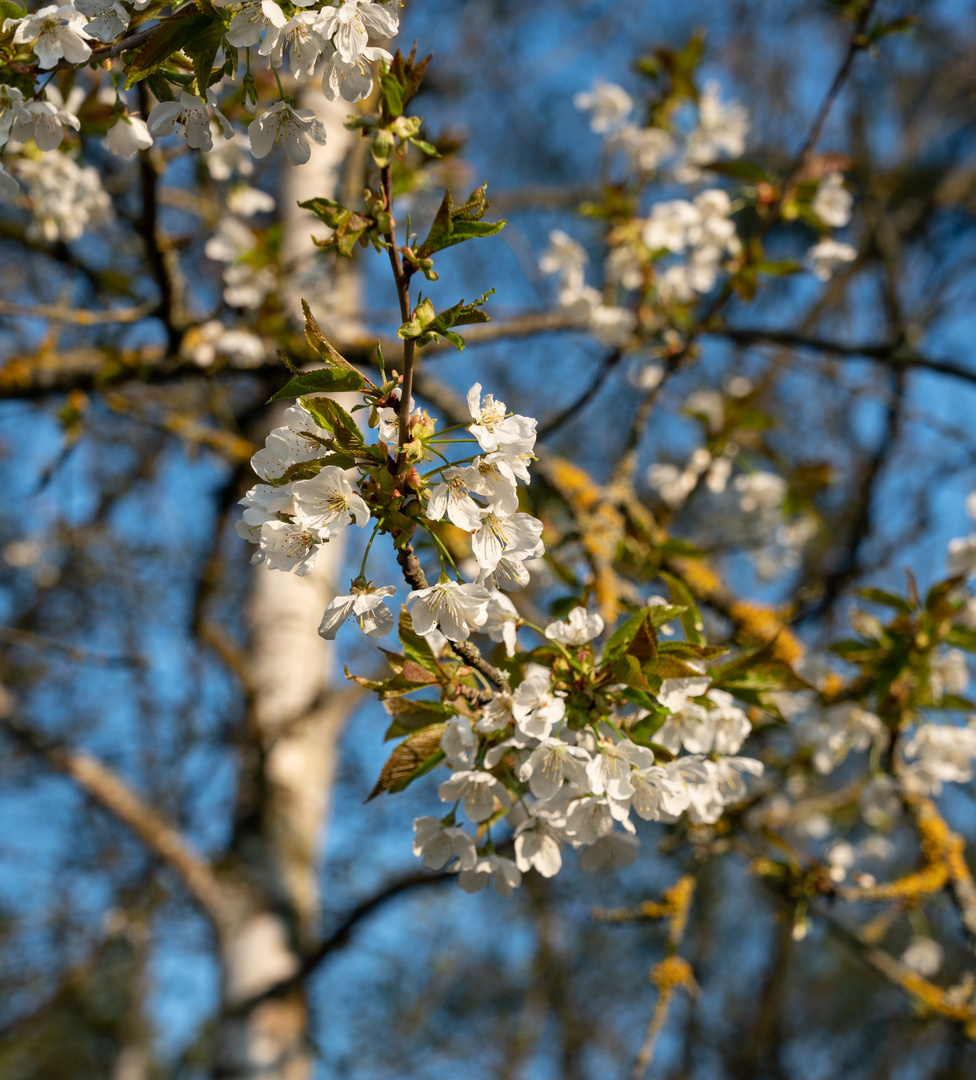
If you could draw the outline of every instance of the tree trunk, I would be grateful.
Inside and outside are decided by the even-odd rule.
[[[336,691],[334,646],[316,635],[323,611],[341,583],[346,545],[338,537],[327,544],[307,578],[256,568],[252,607],[252,666],[255,690],[247,718],[246,747],[242,756],[232,862],[241,906],[219,946],[222,975],[222,1016],[218,1026],[216,1075],[225,1080],[310,1080],[313,1068],[307,1035],[309,1017],[303,987],[285,997],[268,1000],[240,1016],[234,1012],[241,1004],[294,973],[318,935],[320,849],[337,765],[337,742],[351,704],[349,695]],[[327,146],[312,145],[311,162],[295,170],[286,165],[280,204],[284,229],[283,264],[290,268],[293,285],[285,290],[296,319],[301,319],[300,299],[305,296],[326,333],[336,330],[337,320],[354,321],[359,308],[356,276],[328,271],[309,238],[317,224],[296,202],[315,196],[340,197],[341,177],[355,139],[342,125],[349,108],[345,103],[324,107],[320,93],[313,103],[328,132]]]

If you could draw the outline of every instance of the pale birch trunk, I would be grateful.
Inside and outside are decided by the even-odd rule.
[[[219,945],[223,987],[223,1012],[217,1039],[217,1075],[225,1080],[309,1080],[314,1070],[307,1039],[308,1012],[302,988],[284,998],[265,1001],[243,1016],[235,1015],[234,1008],[295,972],[318,931],[320,853],[337,763],[337,741],[350,706],[336,685],[334,646],[316,635],[324,607],[343,583],[345,544],[334,538],[319,555],[314,572],[304,578],[256,568],[252,604],[252,697],[248,735],[251,745],[242,759],[234,848],[241,906]],[[339,197],[343,170],[355,137],[342,126],[350,107],[341,102],[329,107],[318,92],[308,96],[329,133],[327,146],[312,145],[312,161],[297,170],[286,166],[280,201],[285,232],[283,261],[295,271],[285,297],[297,320],[301,318],[300,300],[304,294],[327,335],[342,337],[359,310],[357,282],[353,274],[317,276],[318,288],[309,284],[306,271],[316,251],[308,237],[326,229],[296,203],[314,196]]]

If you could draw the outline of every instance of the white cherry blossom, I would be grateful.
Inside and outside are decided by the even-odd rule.
[[[676,253],[682,253],[689,244],[689,231],[701,223],[701,214],[698,208],[690,201],[679,199],[656,203],[644,225],[642,232],[643,243],[653,252],[663,249]]]
[[[482,707],[481,717],[475,725],[475,730],[484,734],[489,734],[506,728],[513,720],[511,709],[511,696],[506,694],[497,694],[487,704]]]
[[[453,774],[450,779],[440,784],[438,791],[439,797],[443,802],[451,802],[463,800],[465,813],[469,821],[476,824],[486,820],[494,814],[496,799],[506,810],[511,804],[511,797],[503,785],[490,773],[477,770],[461,770]]]
[[[472,538],[472,548],[481,571],[489,573],[494,570],[504,553],[511,559],[521,560],[542,554],[544,549],[541,540],[543,525],[541,521],[527,514],[519,513],[509,516],[498,515],[491,507],[480,512],[480,523]]]
[[[289,51],[289,65],[293,74],[301,82],[307,81],[312,75],[325,43],[315,30],[318,13],[299,10],[282,25],[269,25],[265,38],[259,49],[259,55],[267,56],[269,64],[276,69],[283,65],[283,54],[286,47]]]
[[[292,465],[321,457],[323,450],[322,443],[317,440],[331,438],[331,433],[319,427],[310,413],[299,403],[285,411],[286,425],[272,430],[266,440],[266,445],[254,454],[251,459],[252,470],[262,479],[279,479]]]
[[[580,866],[584,871],[589,872],[610,867],[614,864],[625,866],[632,864],[638,856],[639,842],[637,836],[630,833],[616,830],[605,834],[583,852],[580,858]]]
[[[528,782],[532,794],[538,799],[548,799],[557,794],[566,780],[577,787],[586,790],[587,776],[586,768],[591,756],[584,748],[571,745],[559,739],[544,737],[519,770],[519,779]]]
[[[324,47],[323,54],[325,60],[322,79],[322,91],[327,100],[333,101],[339,98],[350,103],[358,102],[370,94],[373,86],[372,74],[369,64],[374,61],[381,60],[390,63],[394,57],[386,50],[378,47],[366,47],[355,60],[346,61],[330,43]]]
[[[17,195],[19,191],[19,185],[16,179],[10,176],[0,163],[0,198],[9,201],[14,199]]]
[[[0,141],[5,142],[11,134],[11,129],[14,124],[24,125],[32,123],[31,116],[24,103],[22,92],[17,88],[6,84],[0,84]]]
[[[465,891],[471,893],[485,889],[490,882],[498,895],[504,898],[511,897],[513,890],[521,885],[521,873],[514,861],[504,857],[492,854],[479,859],[475,867],[471,870],[462,868],[458,876],[458,884]]]
[[[549,823],[539,818],[529,818],[518,826],[515,832],[514,843],[517,867],[523,874],[533,867],[543,877],[550,878],[556,875],[562,867],[562,859],[559,842],[556,834]]]
[[[265,30],[284,27],[288,20],[281,7],[272,0],[249,0],[233,18],[226,33],[227,43],[237,47],[249,47],[257,44]]]
[[[519,685],[513,695],[512,704],[512,712],[519,730],[525,735],[543,740],[549,736],[553,728],[565,715],[566,706],[562,696],[550,688],[550,675],[547,673],[527,676]]]
[[[857,257],[857,252],[855,248],[848,244],[829,239],[824,239],[809,249],[806,256],[806,261],[813,275],[820,281],[828,281],[837,269],[846,264],[854,261]]]
[[[366,52],[369,37],[388,39],[396,35],[399,27],[397,16],[385,5],[367,0],[346,0],[337,7],[325,7],[320,14],[317,30],[325,40],[331,40],[343,61],[352,64]]]
[[[447,826],[433,816],[424,816],[414,819],[413,826],[416,835],[413,845],[413,855],[421,857],[425,868],[434,871],[440,871],[456,856],[459,861],[459,867],[463,870],[473,870],[478,858],[473,838],[458,826]]]
[[[266,522],[261,526],[260,549],[251,559],[252,563],[263,563],[270,569],[293,572],[298,576],[305,576],[312,571],[322,540],[319,530],[305,523],[276,520]]]
[[[490,596],[486,621],[481,629],[492,641],[504,643],[507,656],[513,657],[517,648],[517,628],[519,620],[518,612],[513,603],[498,589],[492,589]]]
[[[490,453],[504,448],[505,452],[513,455],[531,452],[535,444],[537,420],[516,414],[507,416],[505,403],[494,399],[490,393],[481,400],[481,383],[476,383],[467,394],[468,407],[474,423],[468,428],[478,441],[483,451]]]
[[[424,512],[428,520],[439,521],[446,517],[451,523],[466,532],[473,532],[479,528],[481,523],[482,509],[470,496],[469,491],[470,476],[468,470],[460,467],[453,466],[444,470],[440,483],[432,488],[429,500]]]
[[[298,520],[333,533],[353,523],[362,528],[369,522],[370,511],[364,500],[353,488],[346,472],[337,466],[329,465],[324,467],[312,478],[295,482],[292,487],[295,501],[295,515]]]
[[[80,121],[74,113],[55,101],[42,99],[30,101],[25,107],[26,117],[17,119],[12,128],[11,137],[15,140],[21,142],[33,137],[39,149],[46,152],[57,149],[63,141],[65,127],[80,131]]]
[[[968,577],[976,573],[976,534],[971,534],[965,537],[954,538],[949,541],[948,548],[947,570],[950,576],[963,576]]]
[[[590,113],[590,129],[599,134],[610,132],[622,126],[626,122],[633,107],[633,99],[621,86],[596,78],[593,83],[591,91],[574,94],[573,102],[576,108]]]
[[[76,240],[88,230],[108,223],[112,220],[111,201],[101,182],[98,170],[93,166],[79,166],[74,159],[66,154],[57,151],[41,155],[35,159],[22,159],[17,163],[18,174],[25,184],[32,205],[32,220],[28,226],[27,235],[32,239],[42,238],[48,242]]]
[[[530,576],[522,561],[503,555],[492,572],[483,571],[478,578],[478,583],[490,589],[499,589],[509,592],[514,592],[523,589],[529,582]]]
[[[87,61],[92,52],[88,44],[89,36],[85,29],[86,17],[71,5],[60,6],[52,4],[44,7],[32,14],[20,19],[8,18],[4,20],[3,29],[7,30],[16,25],[13,43],[18,44],[32,43],[33,52],[37,55],[40,69],[51,69],[63,58],[74,65]]]
[[[582,645],[598,637],[604,631],[604,621],[598,613],[591,613],[579,606],[572,609],[566,620],[551,622],[545,629],[546,638],[567,645]]]
[[[84,28],[86,34],[102,42],[113,42],[121,33],[127,29],[130,21],[129,13],[118,0],[73,0],[73,6],[89,18]]]
[[[844,186],[844,176],[839,172],[831,172],[821,180],[811,205],[813,212],[826,224],[833,227],[844,227],[849,223],[854,199]]]
[[[289,103],[278,101],[247,126],[253,155],[258,159],[268,155],[276,143],[281,144],[287,158],[292,165],[305,164],[309,159],[311,154],[309,139],[320,144],[326,143],[326,131],[311,109],[294,109]]]
[[[466,641],[472,631],[484,626],[487,619],[487,610],[491,595],[484,587],[476,584],[462,584],[450,582],[443,582],[425,589],[412,591],[406,599],[406,605],[410,613],[414,630],[422,636],[438,628],[451,641]]]
[[[352,594],[335,597],[326,607],[318,632],[325,640],[334,640],[340,627],[350,615],[354,616],[362,631],[368,636],[374,638],[384,637],[394,630],[394,616],[385,603],[385,599],[396,594],[395,586],[386,586],[376,589],[371,587],[355,590]]]
[[[620,153],[624,158],[630,171],[645,174],[653,173],[661,163],[675,153],[676,145],[671,135],[660,127],[640,128],[633,124],[628,124],[610,134],[606,144],[609,151]]]
[[[539,269],[545,274],[558,274],[561,288],[580,288],[584,283],[584,268],[588,258],[584,248],[564,232],[557,229],[549,233],[549,246],[539,259]]]
[[[182,91],[177,101],[158,102],[146,117],[149,133],[155,138],[168,136],[176,130],[185,136],[190,147],[207,151],[213,148],[213,134],[210,117],[216,118],[221,132],[225,138],[231,138],[234,134],[232,126],[217,107],[217,98],[212,88],[208,88],[205,100]]]
[[[679,711],[687,705],[690,699],[703,695],[710,685],[711,680],[709,676],[688,676],[683,678],[664,679],[660,688],[656,695],[661,704],[673,712]]]
[[[147,149],[153,145],[153,139],[148,129],[147,122],[138,117],[125,115],[120,117],[109,129],[107,135],[108,147],[113,154],[128,159],[133,157],[141,150]]]
[[[528,482],[528,472],[522,460],[496,452],[475,459],[470,465],[459,471],[469,490],[485,498],[494,512],[502,516],[511,516],[518,509],[517,476]],[[480,522],[476,521],[467,531],[473,531],[479,527]]]
[[[479,739],[472,726],[470,718],[461,715],[450,718],[440,740],[440,749],[444,752],[447,766],[453,770],[471,769],[474,765],[479,746]]]

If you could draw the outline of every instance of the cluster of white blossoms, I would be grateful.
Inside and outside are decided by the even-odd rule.
[[[431,587],[411,592],[405,600],[416,633],[456,642],[466,640],[472,632],[483,631],[514,646],[515,609],[499,590],[518,591],[530,581],[524,561],[542,555],[542,521],[518,511],[517,482],[528,483],[536,435],[536,419],[508,413],[504,403],[481,393],[481,384],[474,384],[468,395],[471,443],[482,452],[455,464],[433,468],[422,488],[423,516],[429,521],[445,521],[470,534],[472,553],[479,569],[476,581],[465,583],[443,579]],[[259,547],[251,562],[302,575],[310,573],[321,546],[348,524],[367,525],[371,511],[342,468],[326,464],[313,477],[282,483],[289,468],[321,458],[332,433],[320,427],[305,406],[297,404],[286,410],[286,426],[274,429],[252,460],[252,468],[263,481],[248,491],[241,503],[245,508],[237,533]],[[349,613],[370,636],[383,636],[393,629],[393,616],[381,601],[396,592],[392,587],[360,589],[354,582],[354,593],[334,599],[327,609],[320,633],[330,640]],[[392,406],[377,409],[377,433],[382,444],[397,444],[397,412]],[[429,424],[428,442],[436,446],[433,424],[420,409],[412,409],[410,426]]]
[[[670,162],[670,175],[678,184],[700,184],[706,168],[724,158],[735,160],[743,155],[750,126],[748,110],[735,101],[723,103],[717,82],[709,81],[698,98],[696,124],[688,131],[636,126],[630,119],[635,103],[623,87],[597,79],[591,91],[575,94],[574,105],[590,114],[590,129],[604,137],[608,154],[623,156],[628,173],[644,179]],[[708,189],[691,200],[675,199],[654,205],[640,236],[645,252],[638,249],[633,236],[611,248],[604,267],[608,282],[638,289],[644,280],[642,265],[650,257],[673,256],[654,282],[663,302],[689,303],[712,290],[724,256],[737,254],[742,250],[730,215],[732,208],[728,195],[720,189]],[[850,222],[853,199],[840,172],[831,172],[821,179],[809,207],[824,228],[843,228]],[[818,280],[827,281],[838,268],[855,260],[857,253],[853,247],[826,234],[806,252],[805,264]],[[565,288],[559,302],[565,307],[572,300],[572,291]],[[559,256],[552,248],[546,257],[551,261]]]
[[[726,424],[727,401],[748,396],[754,387],[746,376],[738,375],[727,380],[724,388],[698,388],[686,397],[681,412],[699,419],[712,446],[699,445],[692,449],[684,463],[656,462],[648,466],[646,476],[649,484],[673,514],[683,507],[693,492],[703,489],[711,495],[708,518],[712,533],[721,536],[726,545],[733,544],[748,550],[760,578],[771,580],[784,571],[797,568],[808,543],[817,535],[820,527],[817,517],[809,512],[786,513],[789,484],[781,475],[761,469],[747,470],[739,460],[741,447],[734,437],[718,439]],[[649,389],[657,384],[645,376],[663,374],[659,366],[647,365],[636,376],[639,387]]]
[[[73,157],[58,151],[21,159],[17,165],[17,175],[26,186],[32,207],[32,219],[27,228],[27,236],[32,239],[42,239],[48,242],[76,240],[88,229],[108,223],[112,218],[111,200],[102,185],[98,171],[94,166],[80,166]]]
[[[457,870],[460,887],[472,892],[490,885],[507,897],[530,867],[549,878],[561,868],[563,847],[581,848],[583,867],[595,867],[612,858],[625,864],[637,856],[634,816],[650,821],[673,821],[686,812],[693,822],[713,822],[745,793],[745,774],[761,775],[761,762],[738,754],[752,726],[730,694],[712,686],[704,661],[688,662],[692,677],[663,679],[656,694],[658,730],[653,748],[630,737],[630,727],[651,720],[648,710],[626,703],[608,706],[598,715],[573,712],[565,671],[575,670],[584,680],[605,662],[595,643],[605,630],[603,618],[579,605],[565,618],[534,629],[551,655],[565,658],[566,669],[525,661],[510,683],[452,700],[438,740],[449,777],[438,788],[442,801],[456,804],[444,819],[417,819],[415,849],[428,868]],[[447,522],[470,537],[474,581],[450,580],[444,573],[435,584],[409,592],[404,602],[413,632],[426,638],[436,657],[480,634],[504,645],[509,657],[516,657],[516,629],[525,624],[507,595],[529,584],[526,562],[543,554],[543,522],[518,510],[518,484],[529,482],[536,437],[536,419],[514,413],[475,383],[467,395],[470,440],[438,439],[434,422],[420,409],[410,408],[411,459],[419,464],[440,448],[469,445],[473,454],[419,474],[415,465],[404,511],[414,499],[420,506],[418,522]],[[373,515],[379,528],[385,510],[374,479],[378,461],[388,462],[398,439],[398,389],[385,396],[374,391],[371,405],[379,442],[354,454],[358,473],[320,462],[333,434],[316,423],[314,398],[291,407],[251,463],[261,481],[246,494],[238,533],[259,547],[251,561],[299,575],[309,573],[323,544],[352,523],[362,528]],[[364,566],[348,594],[335,597],[326,608],[319,633],[330,640],[351,617],[365,634],[376,639],[392,632],[396,621],[389,604],[397,591],[392,584],[378,588],[366,580]],[[489,829],[504,817],[513,833],[514,858],[495,852]],[[460,808],[476,834],[472,835],[455,822]],[[669,613],[663,610],[656,620],[666,636]],[[651,598],[647,608],[667,606],[661,598]]]
[[[656,282],[658,294],[665,303],[688,303],[712,290],[724,259],[742,250],[731,215],[733,206],[728,194],[723,189],[707,189],[690,200],[676,199],[655,204],[642,228],[641,239],[647,251],[655,260],[668,259]]]
[[[844,179],[841,173],[833,172],[826,175],[820,182],[811,204],[811,209],[821,222],[832,228],[843,228],[851,221],[853,198],[844,185]],[[827,236],[810,248],[806,255],[806,263],[813,275],[820,281],[828,281],[837,269],[854,261],[857,256],[856,248]]]
[[[371,61],[393,59],[387,50],[369,45],[369,39],[388,40],[398,33],[398,0],[337,0],[333,3],[298,0],[283,7],[273,0],[218,0],[216,7],[234,9],[225,39],[230,47],[255,47],[273,69],[282,68],[287,52],[290,69],[299,82],[309,81],[322,61],[322,88],[327,100],[361,101],[372,89]],[[132,10],[142,11],[150,0],[73,0],[68,4],[46,6],[32,14],[4,19],[2,27],[16,45],[28,45],[38,59],[39,68],[46,72],[60,63],[83,64],[91,57],[93,44],[113,43],[128,30]],[[126,110],[120,95],[115,97],[118,117],[108,130],[106,144],[111,153],[127,159],[152,146],[155,140],[179,132],[192,148],[211,151],[215,135],[230,140],[239,135],[220,110],[213,86],[201,98],[183,89],[175,100],[158,102],[145,119]],[[0,142],[11,140],[8,150],[33,138],[39,150],[49,152],[60,146],[65,128],[80,130],[77,112],[58,100],[55,89],[49,86],[28,101],[18,87],[0,84]],[[252,93],[244,99],[245,108],[258,114],[248,127],[251,153],[261,159],[279,144],[291,164],[304,164],[310,157],[309,141],[325,142],[326,131],[311,109],[296,109],[284,99],[261,111]],[[17,179],[0,164],[0,198],[12,201],[19,193]]]
[[[743,154],[750,125],[748,110],[737,102],[723,102],[718,82],[709,81],[699,97],[694,124],[687,132],[672,133],[661,128],[637,126],[630,118],[635,104],[632,98],[621,86],[596,79],[591,91],[576,94],[573,100],[577,108],[589,112],[591,130],[606,137],[609,152],[621,154],[630,170],[639,174],[648,174],[656,170],[667,160],[674,159],[673,168],[674,178],[681,183],[695,183],[702,177],[702,168],[726,157],[735,159]]]
[[[674,822],[685,812],[694,823],[715,823],[726,808],[746,796],[745,774],[762,775],[764,765],[754,758],[736,756],[752,727],[729,693],[711,688],[709,675],[664,680],[655,697],[670,716],[654,738],[661,754],[628,738],[618,714],[576,729],[567,724],[566,692],[554,688],[552,670],[529,663],[516,690],[483,706],[480,717],[456,716],[449,721],[440,743],[451,777],[438,786],[440,799],[456,805],[445,818],[416,818],[414,851],[429,870],[457,870],[460,888],[472,893],[493,884],[497,893],[508,897],[531,867],[547,878],[560,872],[563,847],[580,849],[583,869],[594,869],[613,861],[625,865],[635,860],[639,843],[631,814],[646,821]],[[577,606],[566,620],[548,624],[544,636],[579,653],[604,631],[602,618]],[[495,853],[486,827],[501,818],[513,829],[514,859]],[[477,832],[474,838],[455,822],[459,807]],[[506,782],[489,772],[504,761]],[[634,723],[648,714],[638,710]]]
[[[665,303],[687,304],[712,290],[725,260],[742,252],[732,215],[734,207],[726,191],[712,187],[689,199],[674,199],[655,203],[646,219],[635,219],[630,228],[615,230],[604,266],[606,285],[613,291],[639,289],[652,279],[659,298]],[[591,129],[605,137],[610,154],[622,149],[630,170],[643,178],[673,158],[672,175],[681,184],[697,183],[702,177],[701,168],[725,156],[738,157],[744,150],[749,123],[747,111],[735,103],[722,105],[717,84],[709,82],[698,104],[698,123],[684,138],[683,149],[679,149],[680,131],[674,134],[656,127],[640,128],[629,120],[635,102],[620,86],[597,80],[591,92],[576,94],[574,103],[591,114]],[[539,265],[544,272],[560,274],[559,305],[590,325],[596,337],[611,345],[622,344],[633,331],[636,319],[627,308],[605,306],[599,293],[583,284],[584,253],[564,233],[554,232]]]
[[[239,535],[258,545],[259,549],[252,557],[252,563],[263,563],[269,568],[304,576],[311,572],[322,544],[353,522],[361,528],[367,524],[371,513],[361,496],[353,489],[346,471],[327,464],[312,478],[282,484],[260,483],[248,491],[241,503],[245,508],[242,520],[236,524]],[[272,430],[263,448],[251,458],[252,469],[265,481],[279,481],[291,466],[323,457],[323,444],[332,434],[318,426],[310,412],[299,403],[285,412],[286,425]]]
[[[585,284],[584,268],[588,260],[585,250],[562,230],[553,230],[549,236],[549,246],[540,258],[539,266],[543,273],[557,275],[558,287],[558,304],[561,310],[577,319],[581,326],[587,327],[597,341],[609,347],[617,347],[624,344],[634,332],[637,324],[637,316],[628,308],[605,304],[599,290]]]

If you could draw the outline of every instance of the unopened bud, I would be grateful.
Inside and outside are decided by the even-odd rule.
[[[256,114],[258,109],[258,97],[257,97],[255,80],[252,73],[248,72],[243,76],[242,87],[242,106],[244,110],[251,114]]]

